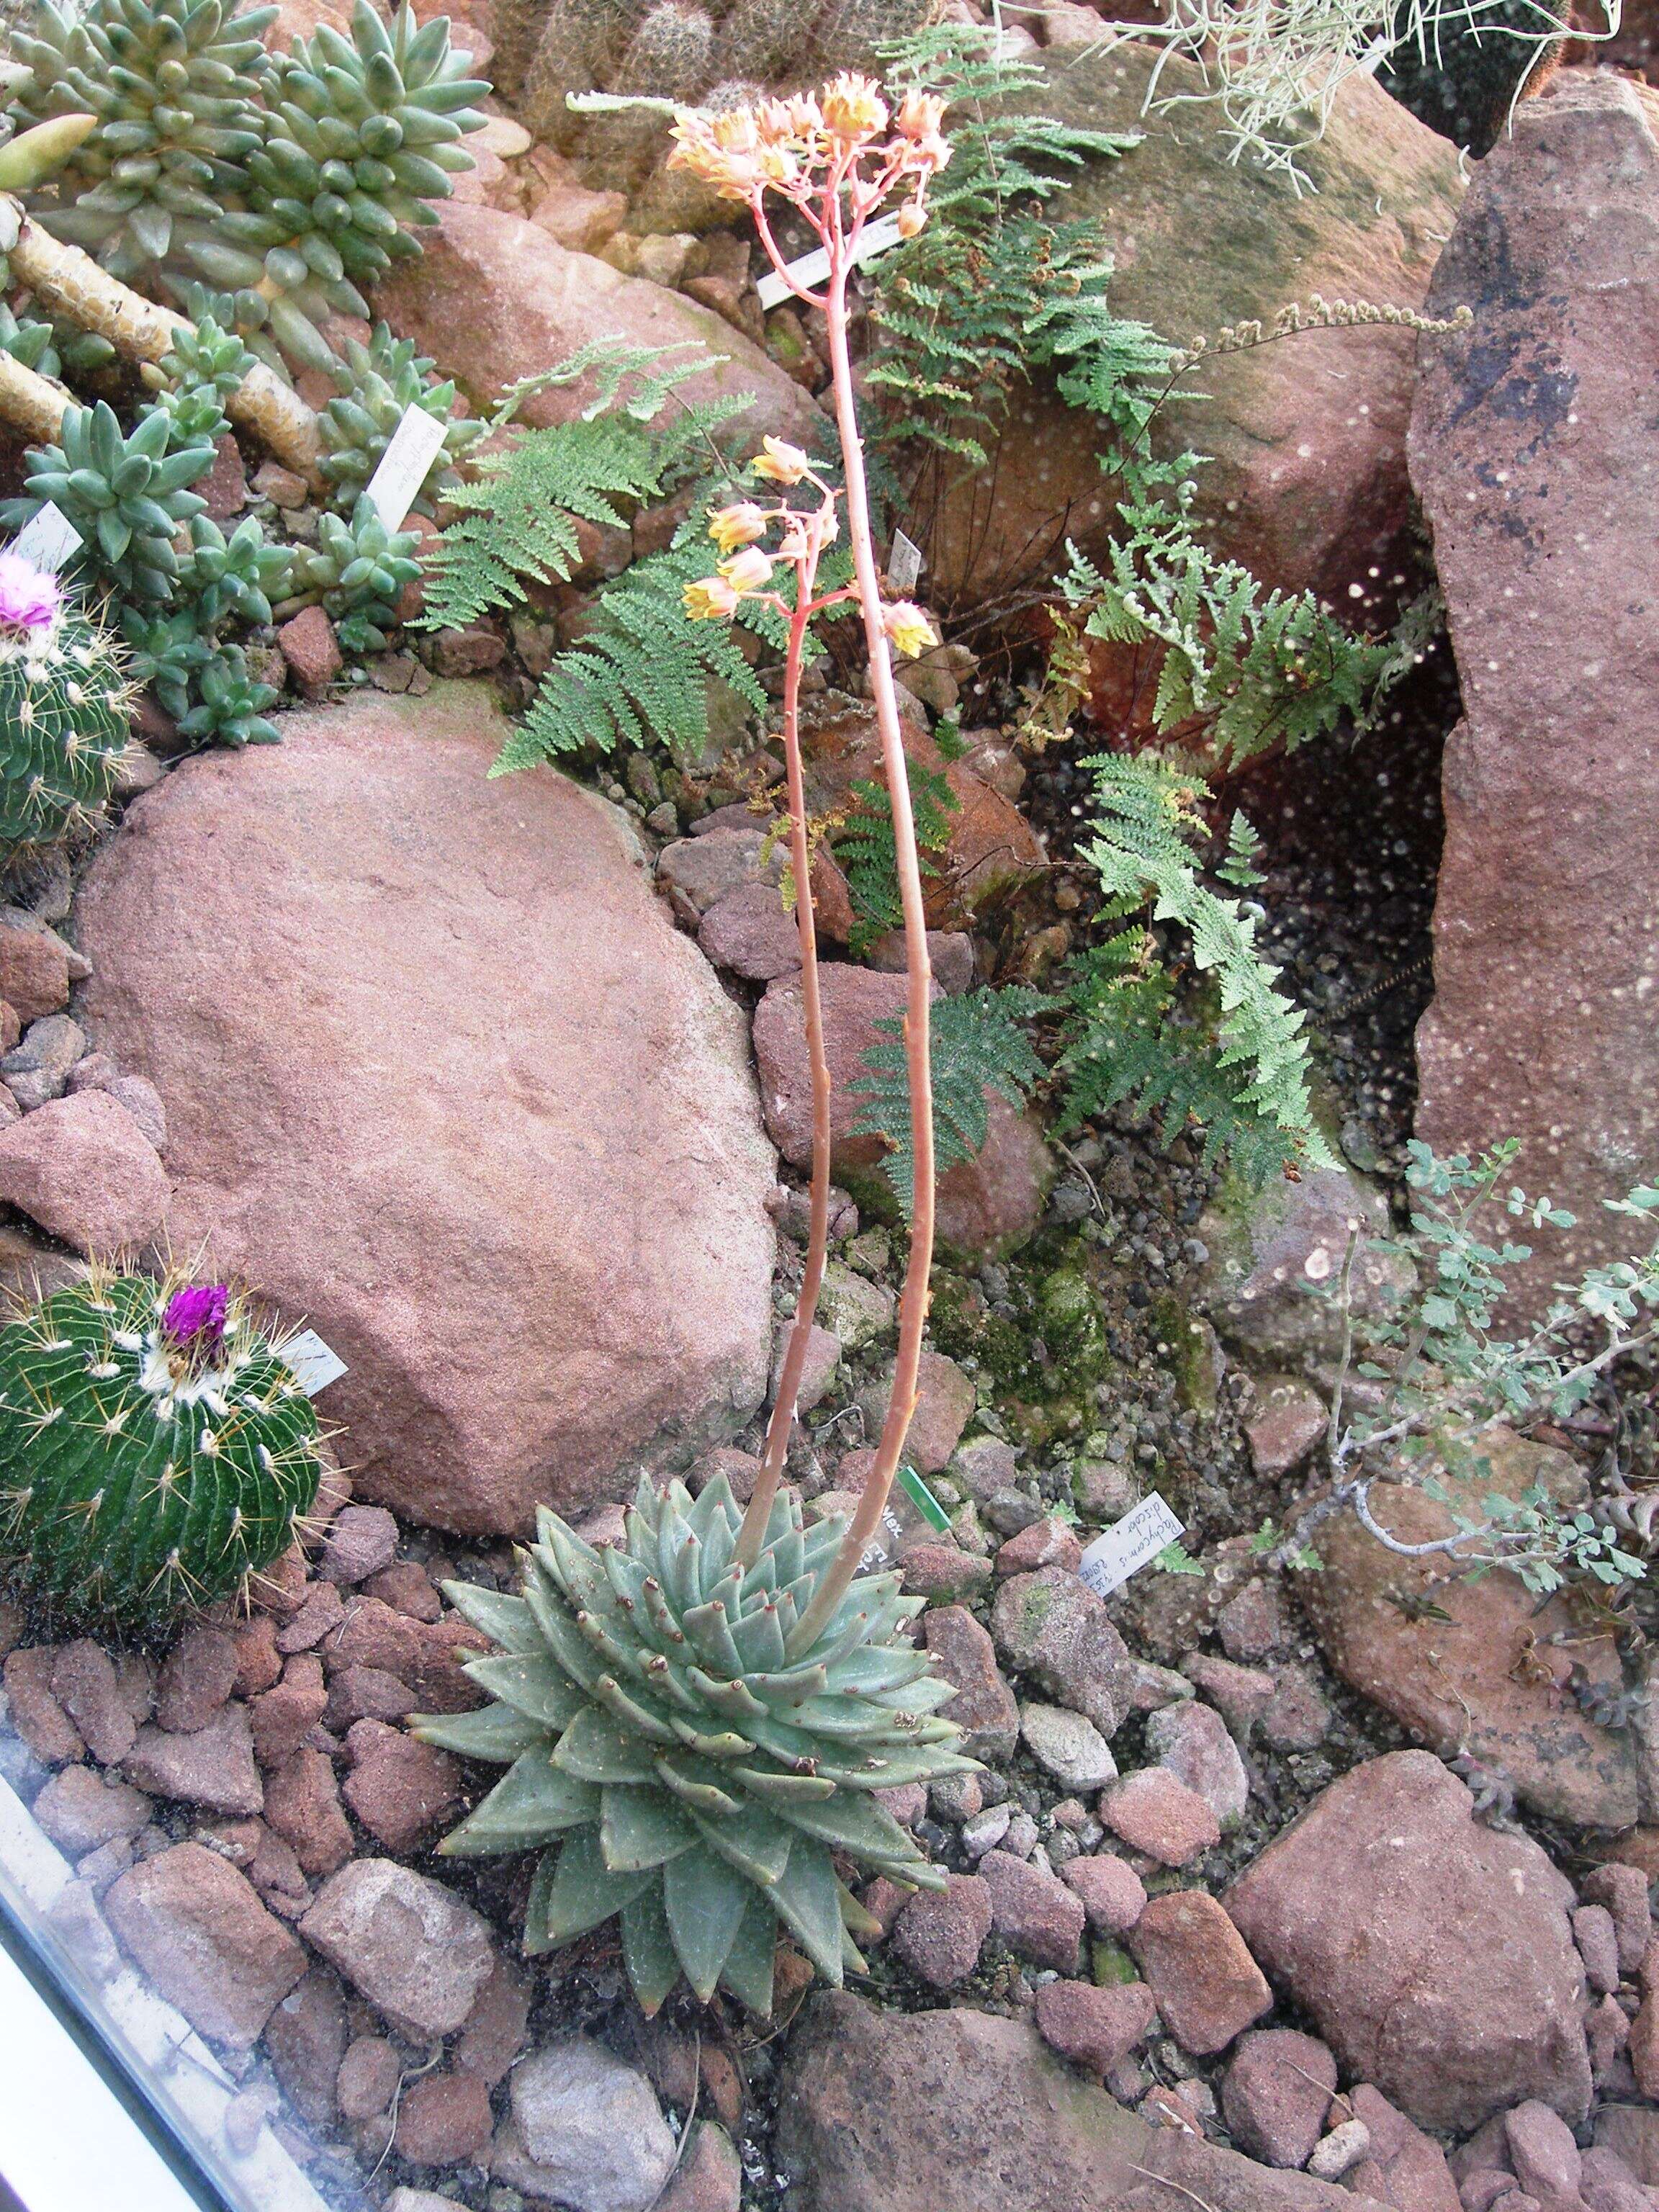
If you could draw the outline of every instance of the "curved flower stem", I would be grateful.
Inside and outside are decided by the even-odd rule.
[[[801,964],[801,987],[812,1097],[812,1158],[809,1234],[802,1280],[768,1431],[763,1461],[739,1534],[734,1559],[746,1571],[758,1559],[786,1457],[827,1257],[830,1163],[831,1079],[824,1048],[821,993],[818,980],[814,908],[810,881],[811,854],[799,724],[799,690],[805,637],[814,607],[811,596],[817,566],[817,534],[811,552],[798,566],[796,605],[791,614],[785,670],[783,732],[792,825],[791,847]]]
[[[931,981],[921,881],[902,738],[873,544],[848,346],[846,291],[851,258],[832,204],[826,310],[837,423],[845,463],[848,522],[870,660],[871,678],[892,821],[905,937],[907,988],[904,1032],[915,1169],[910,1246],[902,1297],[894,1382],[874,1463],[840,1549],[788,1640],[791,1657],[810,1648],[838,1607],[878,1526],[895,1476],[915,1402],[920,1358],[928,1306],[934,1223],[934,1156],[929,1040]]]

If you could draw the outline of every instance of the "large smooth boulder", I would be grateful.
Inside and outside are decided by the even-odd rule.
[[[1592,1634],[1559,1596],[1543,1602],[1513,1575],[1500,1570],[1471,1580],[1444,1553],[1413,1559],[1389,1551],[1346,1511],[1321,1524],[1316,1540],[1324,1571],[1302,1578],[1297,1595],[1332,1663],[1350,1684],[1392,1713],[1418,1738],[1447,1757],[1463,1750],[1505,1777],[1520,1797],[1546,1816],[1587,1826],[1620,1830],[1639,1818],[1638,1760],[1632,1731],[1598,1726],[1571,1694],[1572,1678],[1598,1686],[1613,1700],[1623,1688],[1623,1666],[1613,1636]],[[1480,1441],[1478,1463],[1458,1475],[1438,1470],[1447,1503],[1401,1485],[1376,1484],[1369,1501],[1378,1522],[1404,1542],[1435,1542],[1455,1532],[1454,1510],[1479,1525],[1489,1496],[1521,1497],[1539,1485],[1567,1512],[1579,1508],[1587,1492],[1582,1473],[1566,1455],[1498,1428]]]
[[[1352,78],[1338,95],[1326,135],[1299,158],[1311,190],[1248,160],[1236,161],[1212,104],[1142,112],[1158,49],[1126,45],[1113,55],[1050,52],[1041,111],[1087,128],[1146,131],[1145,143],[1120,159],[1087,164],[1059,205],[1062,216],[1094,218],[1115,265],[1111,304],[1181,346],[1254,319],[1269,326],[1282,305],[1323,295],[1419,308],[1461,195],[1456,153],[1366,77]],[[1209,361],[1181,381],[1206,399],[1172,402],[1159,415],[1158,450],[1206,453],[1198,507],[1218,545],[1276,586],[1315,588],[1347,605],[1347,585],[1395,561],[1408,507],[1404,439],[1412,393],[1412,337],[1395,329],[1321,331]],[[1113,490],[1096,457],[1109,441],[1102,425],[1041,384],[1018,394],[987,468],[960,476],[942,504],[929,543],[931,587],[946,601],[1052,573],[1068,536],[1097,549],[1114,523]],[[1173,56],[1164,62],[1159,94],[1192,94],[1201,83],[1195,66]]]
[[[1569,1920],[1573,1887],[1532,1839],[1480,1825],[1469,1790],[1429,1752],[1401,1751],[1367,1761],[1328,1788],[1229,1889],[1222,1900],[1255,1958],[1282,1991],[1308,2013],[1348,2075],[1370,2081],[1419,2126],[1464,2133],[1516,2101],[1535,2097],[1575,2123],[1585,2116],[1592,2085],[1583,2021],[1588,1995]]]
[[[308,1320],[349,1365],[321,1407],[345,1426],[359,1493],[465,1533],[525,1530],[538,1499],[570,1512],[621,1492],[635,1455],[680,1459],[727,1436],[761,1402],[767,1383],[774,1231],[763,1202],[775,1184],[740,1015],[651,889],[625,818],[550,769],[488,780],[507,726],[479,687],[440,686],[421,702],[378,696],[285,719],[281,745],[191,759],[137,805],[98,860],[79,900],[79,936],[96,969],[85,1016],[101,1048],[154,1080],[167,1104],[175,1192],[167,1223],[173,1246],[246,1282],[289,1318]]]
[[[374,311],[437,362],[440,374],[453,378],[480,413],[493,408],[506,386],[556,365],[593,341],[613,338],[644,348],[666,348],[696,342],[718,362],[679,388],[687,398],[702,398],[752,391],[754,404],[729,427],[746,455],[768,431],[823,452],[832,436],[827,420],[805,390],[721,317],[679,292],[620,272],[595,257],[560,246],[548,231],[514,215],[451,200],[442,207],[438,225],[422,233],[422,258],[396,265],[374,295]],[[571,420],[592,398],[586,382],[554,387],[527,400],[516,418],[531,427]]]
[[[1197,2202],[1212,2212],[1376,2212],[1373,2200],[1297,2172],[1273,2170],[1176,2127],[1152,2127],[1058,2061],[1030,2024],[963,2008],[911,2014],[882,2010],[848,1993],[823,1993],[811,2001],[792,2039],[778,2106],[777,2163],[787,2179],[787,2212],[1145,2212]]]
[[[1659,349],[1659,97],[1620,77],[1567,72],[1517,110],[1512,131],[1482,164],[1434,282],[1432,307],[1474,310],[1468,335],[1425,341],[1409,447],[1413,482],[1431,526],[1466,713],[1448,746],[1443,778],[1447,829],[1434,918],[1436,997],[1418,1030],[1419,1134],[1443,1152],[1478,1151],[1510,1135],[1524,1141],[1516,1178],[1577,1214],[1577,1229],[1529,1236],[1537,1256],[1510,1273],[1514,1319],[1547,1304],[1554,1285],[1594,1262],[1636,1249],[1640,1231],[1602,1206],[1659,1171],[1659,941],[1652,888],[1659,870],[1659,544],[1652,526],[1659,464],[1631,375]]]

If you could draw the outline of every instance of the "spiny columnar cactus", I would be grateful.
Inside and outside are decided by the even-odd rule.
[[[0,852],[50,842],[95,820],[111,794],[128,738],[131,693],[114,641],[62,596],[57,583],[13,553],[0,553]]]
[[[446,424],[444,445],[425,481],[428,486],[455,481],[448,465],[463,454],[484,432],[482,422],[451,416],[457,389],[453,381],[431,382],[432,359],[416,355],[413,340],[395,338],[386,323],[376,326],[368,347],[353,339],[344,344],[339,366],[333,373],[340,392],[320,415],[321,473],[330,485],[334,504],[349,513],[369,480],[406,410],[417,405]],[[426,511],[424,490],[416,503]]]
[[[568,110],[567,94],[592,89],[708,104],[711,88],[724,82],[777,88],[800,85],[830,70],[875,68],[881,45],[920,27],[930,15],[933,0],[498,0],[493,21],[498,46],[511,55],[503,82],[513,90],[522,70],[521,112],[535,134],[593,164],[590,181],[635,187],[643,160],[665,144],[666,124],[659,115],[603,114],[585,118]]]
[[[80,1619],[139,1625],[225,1595],[276,1559],[303,1531],[320,1479],[318,1423],[308,1397],[241,1299],[222,1288],[95,1272],[0,1328],[0,1566],[15,1584],[61,1601]]]
[[[703,2002],[722,1984],[757,2014],[769,2013],[780,1921],[832,1983],[859,1961],[852,1934],[870,1924],[836,1875],[833,1853],[918,1887],[943,1888],[945,1879],[873,1796],[875,1790],[974,1768],[953,1747],[961,1732],[937,1711],[955,1693],[901,1632],[923,1601],[902,1596],[895,1573],[855,1581],[811,1649],[792,1651],[789,1641],[843,1533],[838,1520],[805,1528],[798,1497],[781,1491],[752,1568],[733,1559],[743,1516],[723,1476],[692,1500],[682,1485],[640,1484],[622,1545],[596,1553],[544,1509],[518,1598],[451,1583],[451,1601],[501,1647],[501,1655],[465,1662],[496,1702],[476,1713],[422,1719],[424,1739],[511,1770],[441,1849],[458,1856],[544,1848],[526,1906],[526,1950],[541,1954],[620,1915],[623,1958],[642,2007],[654,2013],[682,1974]]]

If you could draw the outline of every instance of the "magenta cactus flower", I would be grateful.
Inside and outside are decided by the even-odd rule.
[[[215,1352],[222,1341],[226,1324],[228,1294],[227,1285],[192,1285],[176,1291],[167,1302],[163,1318],[163,1332],[180,1350]]]
[[[0,552],[0,625],[33,631],[48,628],[57,617],[62,605],[62,590],[54,577],[36,568],[28,560],[11,551]]]

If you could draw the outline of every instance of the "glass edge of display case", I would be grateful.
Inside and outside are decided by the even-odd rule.
[[[139,2131],[177,2181],[177,2212],[328,2212],[327,2205],[263,2121],[245,2155],[231,2150],[224,2122],[240,2087],[185,2019],[125,1957],[106,1978],[78,1955],[72,1931],[54,1921],[54,1909],[75,1881],[74,1869],[38,1825],[27,1804],[0,1776],[0,1972],[10,1962],[26,1990],[72,2041],[90,2070],[80,2076],[80,2094],[96,2094],[95,2082],[129,2129]],[[24,2198],[28,2212],[95,2212],[92,2206]],[[87,1943],[114,1946],[100,1917],[88,1929]]]

